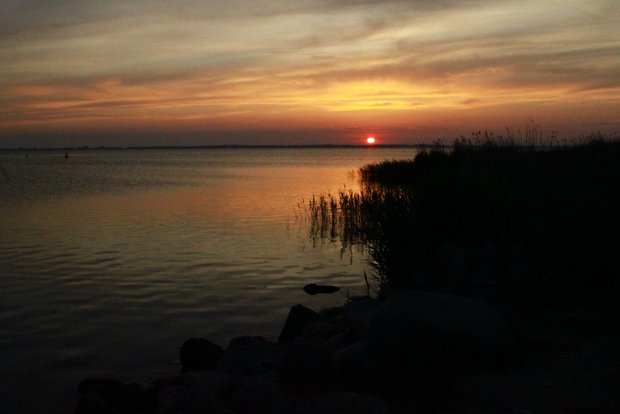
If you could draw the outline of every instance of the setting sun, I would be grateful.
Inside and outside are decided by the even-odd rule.
[[[375,138],[373,137],[368,137],[366,141],[368,145],[369,144],[374,144],[375,142]]]

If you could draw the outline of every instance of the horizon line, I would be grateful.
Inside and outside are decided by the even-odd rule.
[[[0,148],[0,151],[56,151],[85,150],[89,151],[96,150],[140,150],[144,149],[148,150],[155,149],[218,149],[235,148],[239,149],[244,148],[253,149],[269,148],[273,149],[282,148],[375,148],[379,147],[388,148],[410,148],[435,146],[437,144],[421,143],[414,144],[375,144],[371,145],[363,144],[224,144],[202,145],[155,145],[133,146],[85,146],[39,147],[35,146],[29,147],[12,147]]]

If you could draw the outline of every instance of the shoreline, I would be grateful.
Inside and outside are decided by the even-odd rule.
[[[181,373],[176,377],[154,380],[148,389],[142,389],[134,383],[124,384],[117,381],[102,379],[85,380],[79,386],[81,398],[74,413],[78,414],[111,408],[119,413],[140,412],[147,413],[172,412],[181,413],[209,409],[215,412],[252,413],[283,412],[299,413],[350,412],[386,413],[412,409],[420,410],[435,404],[435,391],[423,389],[415,391],[416,398],[409,400],[400,389],[406,377],[409,381],[412,374],[399,363],[410,367],[420,364],[405,351],[381,330],[388,324],[398,324],[390,307],[409,309],[412,313],[409,327],[416,330],[417,319],[427,317],[414,308],[421,299],[435,309],[449,302],[460,308],[480,311],[493,326],[497,326],[499,342],[488,342],[497,352],[496,359],[484,354],[475,364],[468,363],[456,369],[446,364],[447,352],[439,352],[433,357],[427,354],[435,362],[419,372],[414,381],[418,385],[428,381],[443,389],[451,377],[464,370],[474,372],[481,368],[495,370],[504,362],[504,352],[511,346],[512,336],[501,318],[491,307],[476,300],[449,295],[420,292],[396,295],[384,302],[368,297],[354,298],[342,307],[324,309],[317,313],[301,305],[292,307],[277,342],[260,337],[243,336],[232,339],[226,350],[204,338],[189,338],[180,349]],[[477,341],[480,337],[479,319],[472,319],[466,323],[474,331],[470,340],[462,341],[460,345],[477,352]],[[437,343],[443,334],[455,335],[439,317],[436,333],[428,334],[429,341]],[[446,321],[455,320],[456,314],[447,314],[442,316]],[[402,340],[413,340],[405,329]],[[441,376],[436,375],[437,367],[444,371]],[[401,361],[395,365],[394,357]]]
[[[193,412],[240,413],[455,413],[509,412],[514,413],[559,413],[575,411],[604,412],[617,406],[618,394],[611,379],[619,366],[611,363],[618,354],[613,338],[619,333],[613,314],[603,314],[593,310],[548,310],[536,320],[528,316],[519,321],[512,319],[509,324],[486,303],[470,298],[426,292],[398,293],[384,301],[366,297],[355,298],[343,306],[315,312],[301,305],[292,307],[278,340],[255,336],[234,337],[225,349],[203,338],[189,338],[180,349],[181,371],[172,377],[153,378],[148,387],[101,378],[82,381],[79,387],[81,397],[74,414],[96,412],[117,413],[189,413]],[[462,327],[468,325],[471,335],[465,339],[459,334],[460,343],[441,349],[454,321]],[[430,317],[435,326],[428,330],[429,308],[418,314],[420,301],[427,301],[427,306],[454,306],[460,310]],[[428,348],[422,357],[411,349],[422,337],[416,324],[425,323],[426,336],[436,349]],[[466,308],[478,315],[463,325],[462,310]],[[495,327],[496,338],[489,340],[489,325]],[[387,335],[379,328],[391,325],[395,328]],[[395,336],[408,344],[404,347],[390,339]],[[474,356],[481,345],[485,353]],[[609,336],[599,336],[606,331]]]

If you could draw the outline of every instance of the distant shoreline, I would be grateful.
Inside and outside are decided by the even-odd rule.
[[[62,151],[77,150],[81,151],[114,150],[144,150],[179,149],[183,150],[188,149],[307,149],[315,148],[318,149],[324,148],[328,149],[339,148],[427,148],[435,146],[437,144],[380,144],[370,145],[360,144],[331,144],[309,145],[238,145],[234,144],[210,145],[182,146],[119,146],[109,147],[103,146],[91,147],[87,146],[73,147],[36,147],[0,148],[0,152],[33,151]]]

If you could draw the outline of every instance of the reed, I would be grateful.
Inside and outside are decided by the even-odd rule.
[[[334,195],[320,196],[311,200],[309,207],[312,217],[310,233],[316,240],[328,238],[345,246],[359,246],[368,253],[381,287],[397,288],[445,289],[449,281],[432,275],[437,250],[448,241],[464,248],[490,243],[498,248],[502,257],[513,269],[500,275],[515,293],[532,297],[534,290],[540,301],[570,300],[593,292],[618,291],[616,272],[620,265],[617,244],[620,224],[620,141],[594,135],[571,144],[552,142],[541,145],[537,131],[530,131],[526,143],[479,134],[468,140],[461,138],[449,147],[440,145],[418,154],[414,160],[384,162],[365,166],[360,170],[361,192],[343,190]],[[520,261],[527,264],[521,273],[514,271],[514,264]]]

